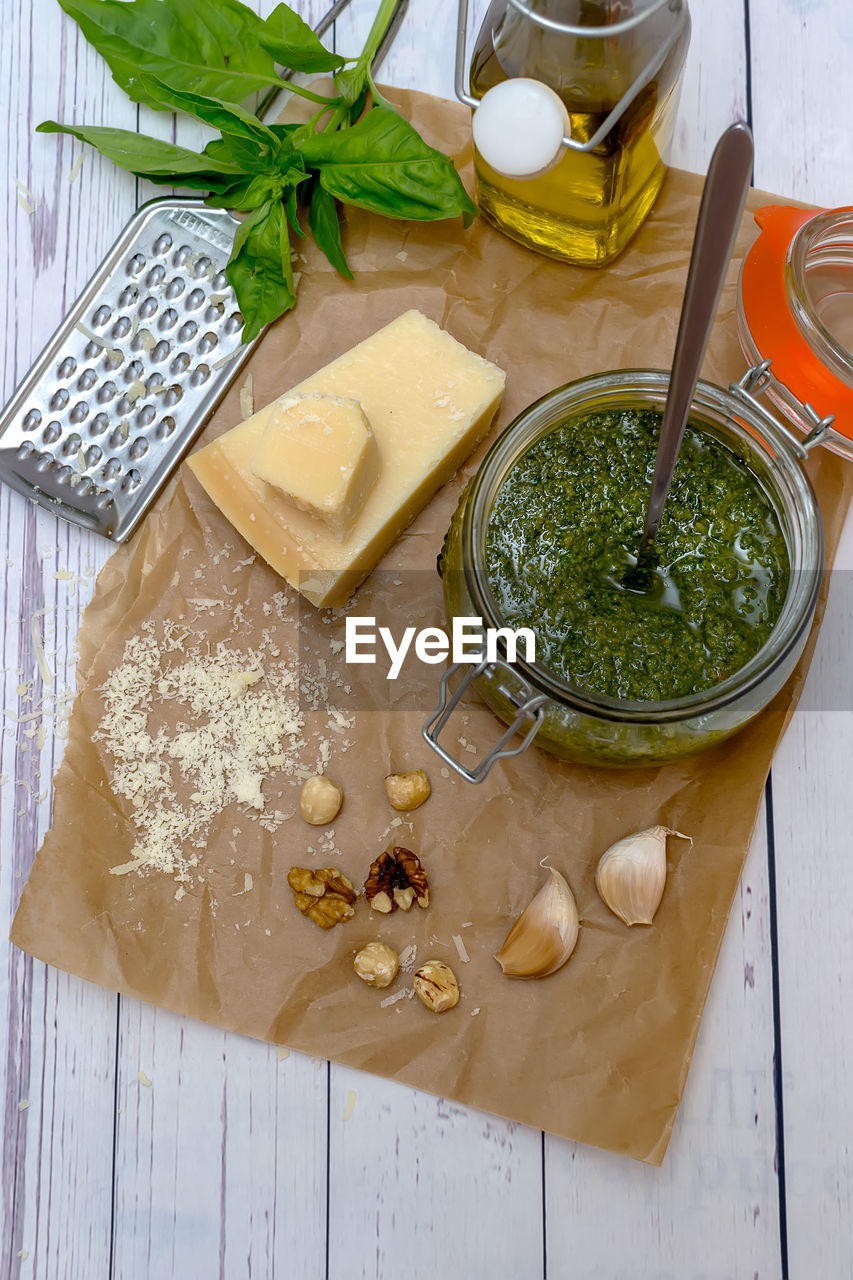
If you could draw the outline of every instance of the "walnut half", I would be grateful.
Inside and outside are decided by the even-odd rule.
[[[348,878],[334,868],[321,868],[314,870],[293,866],[288,873],[287,879],[292,890],[297,908],[322,928],[329,929],[339,923],[350,919],[355,913],[354,905],[357,899],[357,893]]]
[[[429,886],[426,874],[416,854],[402,847],[395,847],[380,855],[371,865],[364,887],[366,899],[371,909],[388,914],[398,906],[407,912],[415,900],[421,908],[429,907]]]

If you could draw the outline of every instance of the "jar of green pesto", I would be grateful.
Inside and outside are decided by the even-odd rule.
[[[660,559],[653,589],[632,600],[630,587],[631,548],[638,545],[656,440],[656,423],[667,401],[668,372],[626,370],[587,377],[551,392],[522,412],[493,445],[458,504],[439,559],[448,619],[478,619],[483,652],[445,672],[439,706],[424,727],[424,737],[445,761],[471,782],[481,782],[497,759],[522,752],[532,743],[566,760],[609,766],[658,765],[718,744],[750,722],[782,690],[803,650],[815,609],[823,565],[823,531],[815,496],[801,465],[805,447],[751,395],[763,372],[755,369],[727,390],[701,381],[694,396],[686,439],[658,540]],[[469,769],[444,746],[440,735],[470,683],[508,727],[492,746],[478,742],[478,765]],[[512,655],[507,636],[526,627],[536,635],[536,654],[527,657],[523,641]]]

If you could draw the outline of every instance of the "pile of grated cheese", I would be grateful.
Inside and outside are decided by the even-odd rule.
[[[153,621],[126,642],[122,658],[101,689],[105,709],[94,738],[103,743],[112,758],[109,781],[114,793],[130,803],[136,838],[129,861],[110,869],[115,875],[146,869],[165,872],[186,881],[200,860],[212,823],[231,804],[243,805],[253,817],[263,813],[262,825],[269,831],[288,815],[266,811],[263,783],[274,772],[297,776],[304,771],[304,719],[299,706],[299,680],[266,633],[255,649],[236,649],[224,642],[212,647],[186,644],[188,635],[167,623],[158,642]],[[323,740],[316,744],[321,758],[329,753]]]

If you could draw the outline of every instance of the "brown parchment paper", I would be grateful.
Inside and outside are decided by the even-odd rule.
[[[248,550],[184,467],[130,546],[117,550],[100,575],[80,636],[79,690],[64,759],[56,779],[53,821],[24,891],[11,934],[17,946],[67,971],[192,1017],[364,1069],[571,1138],[660,1164],[673,1125],[701,1015],[772,756],[798,695],[816,635],[789,686],[750,728],[712,752],[667,767],[619,771],[567,766],[535,749],[496,768],[479,788],[445,775],[419,735],[424,708],[391,691],[389,707],[372,710],[355,690],[354,727],[337,736],[329,769],[347,796],[333,836],[341,855],[320,853],[318,833],[293,816],[271,834],[234,805],[210,834],[198,876],[179,902],[169,875],[110,876],[107,869],[126,860],[135,837],[131,820],[108,786],[110,760],[91,738],[102,712],[99,688],[145,620],[186,619],[214,644],[246,645],[270,625],[269,602],[283,583]],[[350,212],[344,241],[357,281],[343,282],[308,244],[296,309],[266,335],[250,362],[256,405],[264,404],[410,306],[419,308],[463,342],[508,370],[507,392],[493,436],[529,402],[568,379],[613,367],[665,367],[670,359],[702,179],[672,171],[650,219],[621,258],[605,271],[573,269],[518,247],[480,221],[465,232],[459,223],[414,226]],[[372,920],[363,901],[353,921],[326,934],[297,914],[285,878],[292,863],[335,864],[361,884],[370,861],[392,840],[418,850],[429,870],[433,900],[429,910]],[[483,450],[417,519],[356,600],[355,613],[370,613],[377,593],[392,618],[399,589],[399,623],[440,621],[443,612],[434,559],[462,487]],[[540,982],[508,982],[493,959],[510,924],[543,881],[545,857],[569,877],[583,922],[576,953],[562,971]],[[694,847],[670,841],[668,886],[653,927],[628,929],[607,912],[593,888],[596,859],[613,840],[658,821],[693,835]],[[352,976],[352,953],[376,936],[447,960],[459,975],[464,998],[453,1012],[436,1017],[408,998],[389,1006]],[[403,111],[472,176],[468,111],[421,94],[398,94]],[[734,281],[755,226],[746,213],[703,374],[724,386],[745,368],[736,339]],[[824,515],[830,562],[853,488],[853,469],[818,449],[808,463]],[[435,794],[406,824],[392,829],[381,780],[390,768],[425,766]],[[495,739],[498,722],[482,705],[470,703],[459,736],[483,749]],[[297,784],[271,775],[264,786],[269,805],[296,814]],[[283,645],[300,642],[299,624],[311,607],[291,605],[272,620]],[[235,424],[241,417],[235,385],[206,429],[205,441]],[[325,623],[315,618],[301,652],[316,667]],[[306,709],[306,734],[323,731],[327,715]],[[224,595],[229,607],[200,609],[191,599]],[[471,961],[458,960],[453,935],[462,937]]]

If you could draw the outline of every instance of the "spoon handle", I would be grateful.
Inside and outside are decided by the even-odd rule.
[[[638,560],[643,560],[655,538],[669,490],[690,407],[702,364],[750,183],[753,163],[753,145],[751,132],[745,123],[739,122],[729,127],[717,142],[709,167],[699,210],[677,336],[669,389],[663,417],[650,497]]]

